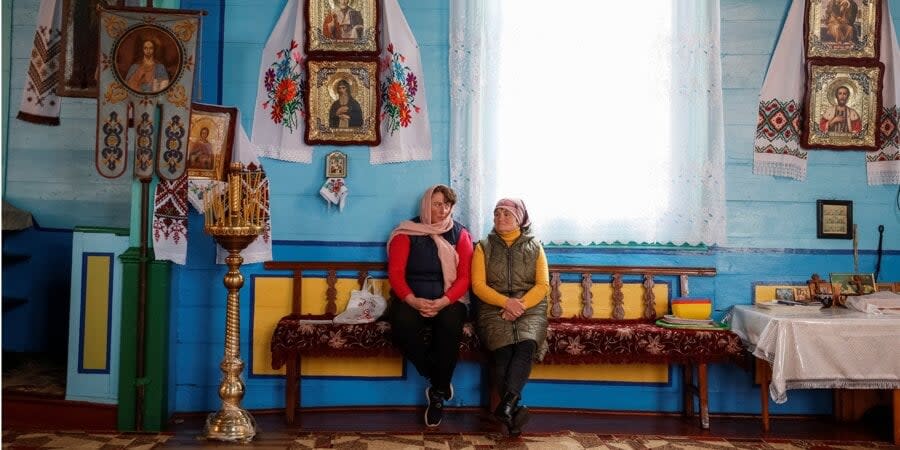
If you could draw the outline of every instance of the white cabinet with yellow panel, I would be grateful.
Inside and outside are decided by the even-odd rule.
[[[68,361],[66,391],[66,399],[97,403],[116,404],[118,397],[119,350],[122,278],[122,266],[119,256],[129,248],[129,240],[127,230],[104,228],[88,228],[76,227],[73,233],[71,290],[69,324]]]

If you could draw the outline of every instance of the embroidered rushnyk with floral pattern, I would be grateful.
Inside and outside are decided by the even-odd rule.
[[[292,39],[288,47],[277,52],[275,60],[265,73],[263,82],[269,99],[262,103],[262,108],[270,111],[270,118],[274,123],[282,125],[292,132],[297,128],[298,122],[303,117],[303,94],[305,87],[304,73],[302,66],[303,57],[298,49],[298,43]]]
[[[384,75],[381,82],[382,114],[381,119],[385,125],[385,129],[392,135],[401,127],[406,128],[413,122],[413,111],[417,114],[422,110],[416,103],[416,94],[418,90],[418,77],[405,63],[406,57],[399,52],[395,52],[393,42],[387,46],[387,52],[380,62],[380,69]]]

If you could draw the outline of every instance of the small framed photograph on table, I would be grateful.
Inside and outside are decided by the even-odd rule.
[[[853,217],[852,201],[834,200],[817,200],[817,237],[828,239],[852,239]]]

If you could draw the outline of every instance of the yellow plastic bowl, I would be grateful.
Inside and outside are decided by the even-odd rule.
[[[710,318],[712,311],[712,301],[708,298],[674,298],[671,302],[671,306],[672,312],[676,317],[684,319],[704,320]]]

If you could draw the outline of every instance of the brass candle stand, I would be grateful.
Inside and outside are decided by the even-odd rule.
[[[229,270],[224,277],[224,284],[228,290],[227,299],[224,355],[220,367],[223,377],[217,392],[223,403],[218,411],[210,414],[204,426],[203,438],[226,441],[250,442],[256,434],[256,423],[251,414],[239,405],[246,391],[241,375],[244,365],[240,357],[240,290],[244,283],[240,268],[244,258],[239,254],[263,232],[266,218],[260,204],[263,194],[259,188],[262,180],[262,170],[243,170],[241,163],[233,163],[228,174],[227,190],[213,189],[205,199],[205,232],[211,235],[229,253],[225,260]]]

